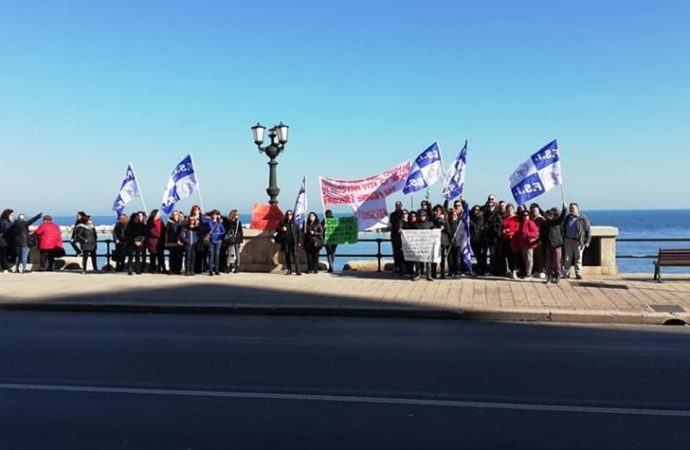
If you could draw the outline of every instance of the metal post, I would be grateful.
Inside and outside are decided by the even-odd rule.
[[[382,261],[381,244],[382,240],[381,238],[377,238],[376,240],[377,244],[377,254],[378,264],[378,268],[377,272],[382,272]]]
[[[107,239],[106,242],[106,251],[107,265],[110,266],[111,254],[111,248],[110,246],[112,241],[111,239]]]

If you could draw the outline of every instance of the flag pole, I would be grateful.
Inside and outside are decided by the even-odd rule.
[[[200,182],[198,181],[198,177],[196,177],[196,166],[195,168],[194,166],[192,153],[189,154],[190,158],[191,163],[192,161],[192,166],[194,167],[194,171],[196,180],[196,191],[198,196],[201,209],[202,212],[205,212],[205,209],[203,205],[203,202],[200,190]]]
[[[304,189],[304,207],[305,211],[303,213],[303,223],[306,224],[308,211],[308,202],[307,187],[306,176],[303,177]]]
[[[138,190],[140,195],[140,199],[144,208],[146,215],[148,215],[148,210],[146,206],[143,194],[143,190],[142,190],[140,185],[138,175],[137,177],[136,172],[131,162],[128,163],[132,170],[133,174],[136,181],[137,187]]]

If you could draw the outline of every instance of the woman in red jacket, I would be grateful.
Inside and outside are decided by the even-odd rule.
[[[517,266],[519,259],[519,251],[514,250],[512,241],[519,228],[519,219],[515,214],[515,207],[511,204],[506,205],[506,211],[502,225],[500,247],[501,253],[501,257],[507,259],[506,267],[508,268],[509,276],[513,278],[517,278]]]
[[[518,229],[513,238],[511,244],[514,252],[521,254],[524,271],[524,279],[530,279],[532,274],[534,259],[534,250],[537,246],[537,242],[539,237],[539,226],[530,218],[529,213],[525,206],[520,206],[517,213],[518,223]]]
[[[150,257],[150,273],[165,272],[164,243],[163,235],[164,225],[158,209],[153,209],[146,225],[147,250],[148,250]]]
[[[42,224],[36,229],[35,234],[38,238],[38,247],[40,251],[40,266],[43,271],[53,271],[54,267],[55,257],[63,254],[63,242],[60,228],[52,222],[52,217],[49,215],[44,215]]]

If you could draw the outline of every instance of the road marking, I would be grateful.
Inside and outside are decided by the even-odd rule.
[[[690,417],[690,410],[651,409],[639,408],[583,406],[572,405],[538,404],[507,402],[493,402],[390,397],[311,394],[227,391],[205,390],[171,389],[67,385],[28,384],[16,383],[0,383],[0,390],[29,391],[42,391],[84,393],[179,397],[218,398],[293,401],[371,404],[486,409],[570,413],[628,415],[670,417]]]

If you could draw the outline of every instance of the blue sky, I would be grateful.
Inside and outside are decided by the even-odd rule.
[[[194,155],[206,207],[250,209],[252,203],[266,201],[267,158],[256,151],[249,129],[257,120],[268,126],[282,120],[291,126],[290,142],[279,160],[280,206],[291,208],[303,174],[308,177],[309,203],[319,211],[318,175],[352,178],[371,175],[417,155],[432,142],[438,139],[448,166],[466,138],[469,143],[466,195],[471,202],[482,202],[490,191],[509,199],[508,176],[528,155],[556,137],[561,148],[566,196],[588,208],[688,208],[690,132],[690,2],[591,1],[573,2],[533,1],[369,1],[146,2],[64,1],[0,2],[0,151],[2,155],[0,204],[19,210],[66,214],[82,208],[94,214],[108,214],[128,161],[135,165],[149,208],[158,205],[171,168],[189,151]],[[554,191],[542,198],[544,204],[560,203],[560,193]]]

